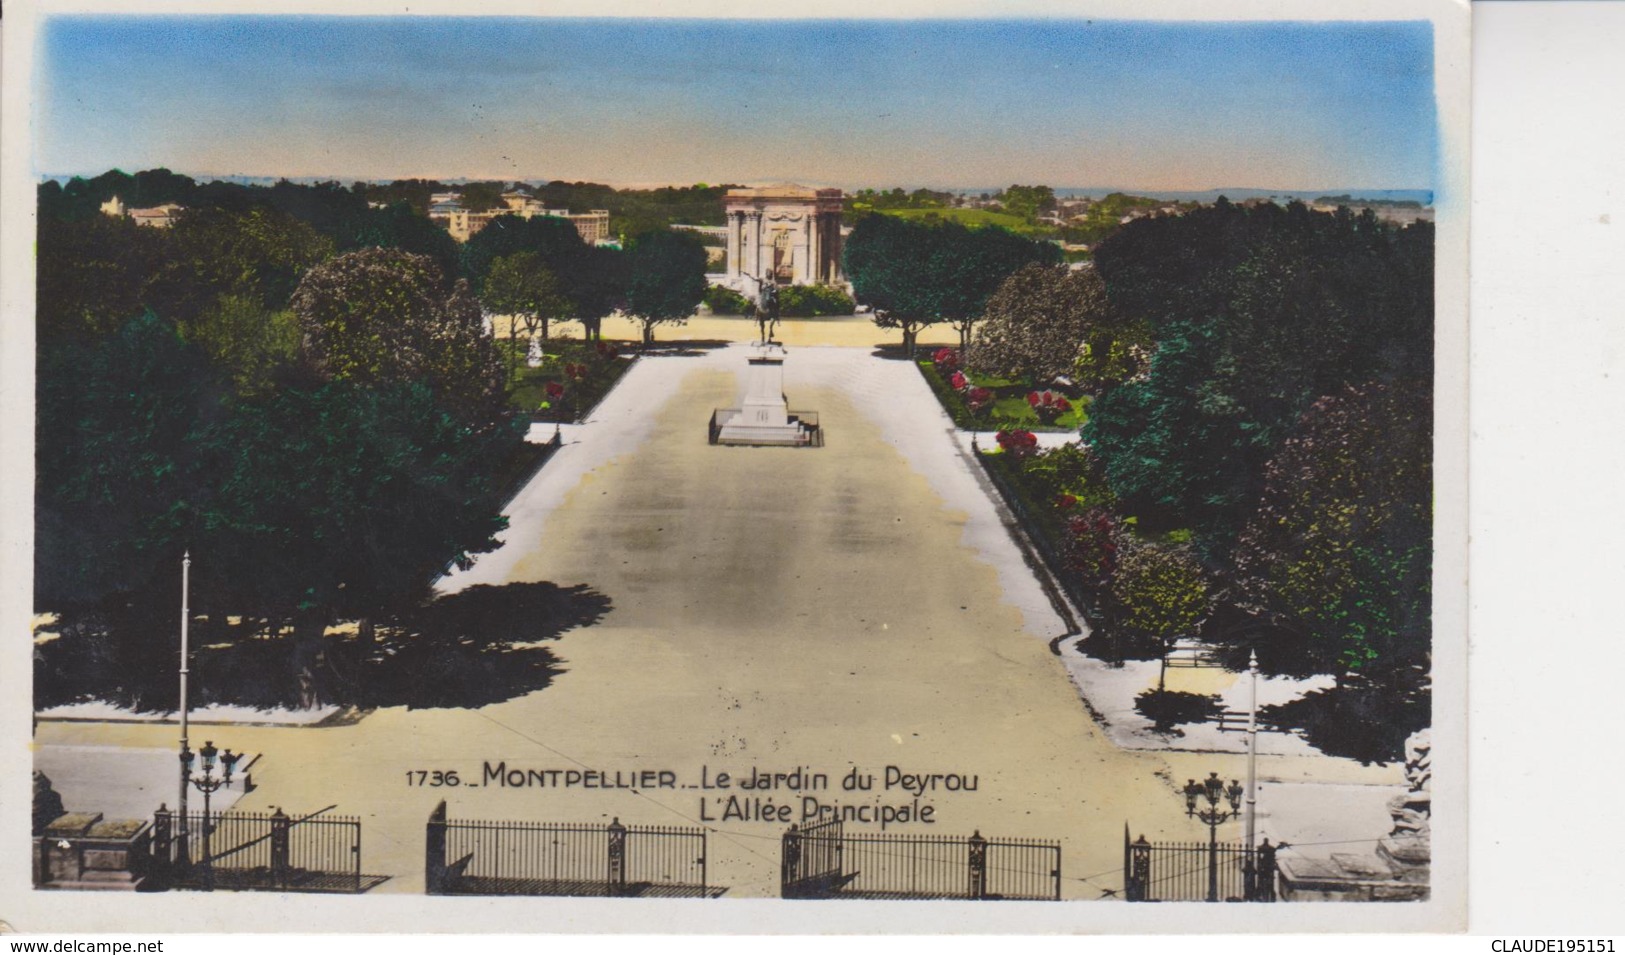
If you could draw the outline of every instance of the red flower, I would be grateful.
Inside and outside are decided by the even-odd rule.
[[[963,372],[955,371],[949,379],[950,386],[957,390],[963,391],[968,385],[968,380]]]
[[[1039,406],[1042,400],[1040,394],[1037,392],[1029,392],[1026,399],[1030,406],[1035,408]]]
[[[988,389],[981,387],[976,387],[971,389],[968,393],[967,399],[970,406],[973,411],[978,411],[992,400],[992,392]]]
[[[933,362],[941,372],[957,368],[959,364],[959,356],[955,350],[944,346],[933,353]]]
[[[1077,503],[1077,497],[1067,493],[1062,493],[1057,496],[1055,504],[1058,508],[1064,510],[1074,507]]]
[[[557,399],[562,397],[565,391],[564,385],[557,382],[550,381],[545,384],[544,389],[547,396],[551,399]]]
[[[588,372],[587,366],[583,363],[566,363],[565,368],[566,376],[578,381],[586,376]]]
[[[997,436],[997,442],[1005,452],[1016,455],[1025,454],[1037,448],[1037,439],[1035,434],[1029,431],[1022,430],[1000,431]]]

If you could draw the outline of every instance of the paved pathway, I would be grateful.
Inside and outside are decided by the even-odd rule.
[[[704,426],[712,408],[736,403],[745,356],[740,348],[644,359],[513,502],[506,545],[442,587],[538,580],[592,587],[614,603],[600,624],[568,633],[554,645],[565,671],[546,690],[477,710],[380,710],[355,725],[308,728],[243,727],[216,741],[266,753],[243,807],[318,807],[333,802],[365,819],[366,870],[396,876],[377,891],[421,892],[423,822],[436,802],[447,797],[457,817],[711,825],[711,875],[733,897],[773,896],[777,890],[779,822],[723,818],[726,791],[689,788],[717,775],[804,770],[828,777],[825,790],[752,792],[801,812],[805,795],[829,802],[933,807],[935,822],[909,831],[1059,838],[1064,844],[1067,898],[1090,899],[1118,886],[1124,820],[1155,837],[1196,839],[1201,828],[1185,819],[1174,782],[1212,770],[1239,776],[1243,762],[1236,755],[1124,752],[1092,722],[1049,641],[1062,630],[924,383],[907,363],[875,358],[868,348],[791,348],[785,383],[792,407],[819,411],[828,437],[823,449],[727,448],[707,445]],[[411,770],[457,769],[465,783],[481,781],[486,763],[522,769],[668,770],[676,786],[633,791],[486,786],[432,789],[409,784]],[[60,723],[40,726],[42,742],[161,747],[169,727]],[[1277,757],[1263,767],[1267,779],[1391,783],[1398,774],[1324,759]],[[974,775],[976,791],[911,793],[884,785],[888,765],[912,774]],[[877,778],[871,791],[844,791],[840,781],[852,770]]]

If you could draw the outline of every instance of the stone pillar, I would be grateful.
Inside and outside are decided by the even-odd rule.
[[[760,282],[766,275],[763,258],[763,216],[761,210],[753,209],[746,213],[747,220],[746,239],[748,246],[746,260],[749,265],[748,271]]]
[[[813,283],[820,283],[824,281],[822,265],[822,248],[821,217],[814,213],[807,216],[806,226],[808,255],[807,260],[807,281]]]
[[[726,217],[728,232],[726,246],[726,255],[725,272],[729,279],[735,279],[740,275],[741,259],[741,233],[743,218],[742,214],[731,210]]]
[[[814,215],[808,214],[802,216],[797,228],[792,248],[792,284],[808,284],[815,280],[816,268],[811,241]]]

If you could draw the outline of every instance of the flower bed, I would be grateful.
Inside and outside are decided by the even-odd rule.
[[[1074,399],[1050,389],[1034,389],[1024,382],[992,378],[968,371],[961,366],[957,349],[941,348],[929,359],[917,362],[922,374],[943,407],[957,427],[974,430],[1020,429],[1050,431],[1076,431],[1086,420],[1085,399]]]
[[[551,339],[543,344],[543,362],[536,368],[526,366],[524,344],[514,342],[515,356],[509,394],[510,404],[534,421],[569,423],[579,421],[598,403],[630,365],[632,358],[621,354],[622,349],[612,342],[588,342],[565,339]]]

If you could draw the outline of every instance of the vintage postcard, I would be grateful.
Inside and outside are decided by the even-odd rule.
[[[1458,930],[1465,922],[1466,4],[1395,2],[711,4],[9,4],[5,35],[4,282],[8,515],[1,918],[19,931],[1161,932]]]

